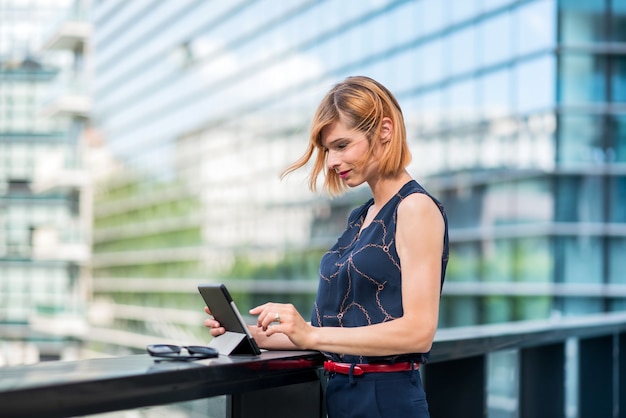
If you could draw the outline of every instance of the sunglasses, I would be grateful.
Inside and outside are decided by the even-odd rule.
[[[156,357],[162,360],[170,360],[189,361],[209,358],[218,357],[218,351],[214,348],[206,346],[183,346],[164,344],[153,344],[146,347],[147,351],[152,357]]]

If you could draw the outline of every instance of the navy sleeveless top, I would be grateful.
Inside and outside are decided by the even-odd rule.
[[[443,217],[445,226],[444,237],[444,249],[442,253],[441,286],[443,286],[449,251],[447,218],[443,206],[414,180],[410,180],[381,208],[372,222],[359,233],[368,210],[374,201],[370,199],[363,205],[353,210],[349,217],[346,229],[334,245],[321,259],[319,273],[320,277],[317,295],[311,319],[312,326],[343,327],[358,327],[390,321],[403,315],[401,285],[402,279],[400,261],[396,250],[395,237],[398,204],[407,196],[414,193],[421,193],[430,197],[437,205]],[[417,353],[406,355],[375,357],[354,356],[331,353],[323,353],[334,361],[354,363],[375,363],[411,360],[421,363],[427,362],[429,353]]]

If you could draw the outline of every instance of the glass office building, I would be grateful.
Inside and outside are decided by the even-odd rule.
[[[305,171],[279,181],[279,172],[305,150],[309,122],[320,98],[336,82],[350,75],[368,75],[392,89],[403,106],[413,158],[409,172],[446,205],[450,221],[451,259],[442,301],[441,327],[620,310],[625,307],[626,293],[626,35],[626,3],[618,0],[424,0],[232,1],[176,0],[159,2],[102,0],[94,2],[94,125],[117,162],[113,171],[100,175],[95,196],[93,247],[94,301],[100,312],[96,340],[102,344],[141,348],[155,338],[207,338],[194,332],[203,316],[195,285],[204,280],[226,280],[243,305],[266,299],[294,301],[307,314],[317,282],[317,260],[344,227],[348,211],[368,197],[362,187],[334,200],[307,191]]]
[[[84,192],[88,182],[80,169],[78,141],[86,116],[86,97],[74,89],[69,97],[65,81],[76,81],[82,70],[83,45],[87,32],[76,31],[70,38],[60,30],[58,17],[80,12],[79,2],[57,0],[37,1],[1,0],[0,5],[0,365],[38,361],[42,359],[74,358],[78,355],[79,339],[86,329],[85,307],[88,291],[85,281],[90,250],[86,233],[90,224],[89,205],[90,198]],[[91,25],[83,19],[82,30]]]

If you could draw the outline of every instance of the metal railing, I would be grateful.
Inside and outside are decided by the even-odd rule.
[[[421,369],[432,417],[510,417],[521,418],[626,417],[626,312],[550,320],[446,329],[438,332],[433,348],[431,361]],[[93,414],[159,405],[172,406],[178,402],[224,396],[224,408],[206,406],[200,415],[212,417],[324,417],[323,388],[320,367],[323,358],[316,352],[268,352],[258,356],[227,356],[195,362],[156,362],[146,355],[94,359],[71,362],[44,362],[32,365],[0,368],[0,417],[48,416],[55,417]]]

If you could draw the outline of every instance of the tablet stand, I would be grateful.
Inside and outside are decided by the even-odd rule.
[[[241,333],[226,331],[225,333],[212,339],[208,345],[218,350],[220,355],[245,354],[256,355],[255,351],[249,340],[247,334]]]

